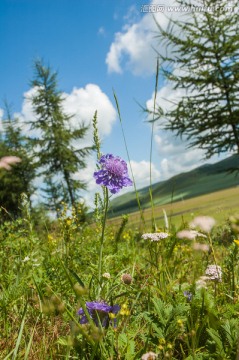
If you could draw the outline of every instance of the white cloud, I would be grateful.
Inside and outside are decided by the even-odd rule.
[[[182,89],[178,89],[174,90],[173,88],[173,84],[171,83],[165,83],[158,91],[156,97],[156,110],[158,106],[162,108],[166,111],[171,110],[182,98],[186,93],[186,91]],[[146,102],[146,106],[148,110],[153,111],[154,105],[154,93],[153,93],[151,98]]]
[[[95,193],[100,192],[101,190],[100,186],[96,184],[93,174],[96,170],[96,160],[93,156],[89,156],[87,161],[87,165],[86,169],[81,170],[75,174],[74,179],[78,179],[85,182],[87,186],[87,191],[83,191],[82,190],[81,195],[87,205],[88,206],[93,209],[94,207],[94,203]]]
[[[188,148],[189,142],[183,138],[177,137],[175,133],[170,131],[162,130],[162,128],[166,120],[163,118],[158,121],[159,126],[156,125],[154,139],[157,153],[160,159],[160,168],[162,179],[167,179],[179,173],[188,171],[199,166],[203,163],[204,151],[200,149],[196,149]],[[175,90],[172,89],[171,85],[167,84],[159,90],[156,97],[157,105],[161,106],[166,111],[173,108],[178,101],[184,96],[184,91],[179,89]],[[153,103],[154,93],[151,99],[147,100],[146,107],[149,109],[153,109]]]
[[[162,28],[166,29],[169,19],[161,12],[157,12],[155,13],[145,13],[141,19],[133,23],[130,21],[123,27],[122,31],[116,33],[115,38],[106,57],[106,63],[108,67],[108,71],[111,72],[122,73],[124,69],[130,70],[136,75],[142,75],[153,74],[155,70],[157,54],[154,48],[159,48],[158,40],[156,36],[158,33],[156,22],[158,22]],[[175,0],[162,0],[161,3],[167,5],[171,5],[175,4]],[[166,15],[176,18],[180,15],[175,12]],[[140,10],[140,5],[138,8],[138,13]]]
[[[105,33],[105,29],[102,25],[98,30],[98,35],[103,35],[104,37]]]
[[[115,39],[111,46],[109,51],[106,57],[106,63],[108,67],[108,71],[110,72],[123,73],[122,64],[124,62],[124,66],[135,74],[148,73],[153,73],[155,70],[155,61],[156,55],[150,44],[152,43],[152,36],[149,32],[144,30],[139,24],[133,24],[132,26],[127,26],[123,32],[119,32],[115,34]]]
[[[189,171],[205,163],[206,162],[201,159],[203,158],[203,154],[202,150],[198,149],[191,149],[189,150],[184,148],[184,151],[180,153],[177,152],[177,148],[175,146],[175,153],[170,156],[170,155],[162,159],[160,163],[160,168],[162,175],[162,179],[168,179],[177,174]]]
[[[65,93],[64,109],[66,113],[70,114],[74,114],[74,116],[71,120],[71,126],[76,127],[83,121],[87,125],[91,123],[95,112],[97,110],[98,129],[101,137],[107,136],[111,133],[112,127],[117,118],[115,110],[107,95],[102,91],[98,85],[92,84],[88,84],[83,88],[74,88],[70,94]]]
[[[156,147],[156,151],[158,156],[160,160],[160,165],[161,179],[164,180],[169,178],[175,175],[180,173],[189,171],[205,163],[205,151],[201,149],[197,148],[188,148],[189,143],[185,140],[175,136],[172,132],[159,129],[154,138]],[[213,156],[209,162],[212,163],[218,161],[218,156]]]
[[[189,148],[189,140],[186,140],[186,136],[180,137],[174,132],[163,130],[163,128],[167,120],[162,116],[162,118],[156,122],[154,139],[157,153],[160,159],[160,168],[162,179],[167,179],[179,173],[188,171],[205,163],[205,151],[199,148]],[[173,84],[166,82],[158,91],[156,97],[156,108],[161,107],[164,112],[172,110],[184,96],[187,96],[186,90],[182,89],[173,89]],[[154,98],[155,94],[153,93],[150,99],[146,103],[146,108],[151,111],[153,111],[154,105]],[[218,161],[218,157],[215,155],[210,159],[210,163]],[[181,70],[174,69],[172,73],[179,75]],[[199,94],[195,91],[191,91],[189,96]],[[149,116],[148,119],[153,118]]]
[[[121,73],[125,70],[131,71],[134,75],[143,75],[154,74],[156,65],[157,51],[160,55],[169,54],[172,49],[170,46],[161,45],[159,38],[159,31],[157,24],[165,31],[169,23],[170,19],[175,20],[183,20],[188,21],[192,16],[193,12],[189,11],[190,6],[184,6],[175,0],[161,0],[159,5],[157,0],[152,0],[149,4],[145,4],[132,7],[123,19],[127,22],[121,30],[115,33],[114,40],[111,45],[106,57],[106,62],[109,72]],[[170,25],[170,31],[177,33],[178,29],[175,23],[172,28]],[[191,0],[191,5],[195,7],[199,5],[197,0]],[[202,15],[199,10],[197,20],[199,22]],[[139,20],[137,16],[133,16],[137,12],[142,16]],[[180,36],[184,36],[181,30]]]
[[[93,137],[92,132],[92,121],[95,111],[97,111],[97,115],[99,135],[102,139],[110,134],[117,117],[116,111],[113,106],[107,95],[102,91],[98,85],[92,84],[88,84],[83,88],[73,88],[72,93],[63,93],[64,100],[63,107],[64,112],[69,115],[73,115],[70,121],[70,127],[77,128],[82,122],[86,125],[90,125],[90,129],[83,142],[81,145],[83,146],[92,144]],[[40,136],[40,131],[38,130],[30,131],[30,125],[25,125],[30,121],[37,121],[30,99],[35,94],[37,90],[33,88],[24,93],[24,99],[20,113],[13,114],[18,117],[22,126],[23,132],[31,136]]]
[[[156,122],[154,139],[156,147],[156,151],[160,161],[160,167],[161,175],[163,180],[167,179],[179,173],[188,171],[199,166],[205,162],[204,157],[205,153],[203,150],[199,149],[188,148],[189,142],[183,137],[178,137],[175,132],[163,130],[163,128],[167,120],[162,116],[162,118]],[[156,97],[156,108],[161,107],[165,113],[166,112],[173,109],[186,94],[185,89],[178,89],[174,90],[172,83],[165,82],[165,84],[158,91]],[[146,108],[151,111],[153,111],[154,105],[154,98],[155,94],[153,93],[150,99],[146,103]],[[174,74],[178,73],[178,69],[174,70]],[[149,116],[149,120],[153,116]]]
[[[131,161],[132,172],[133,172],[136,184],[137,189],[150,185],[150,162],[143,160],[139,162],[133,161]],[[154,183],[160,181],[161,174],[154,164],[152,162],[151,167],[152,183]]]

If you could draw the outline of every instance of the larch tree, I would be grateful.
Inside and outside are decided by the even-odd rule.
[[[216,154],[228,152],[239,154],[239,14],[232,2],[213,0],[197,0],[192,3],[187,1],[177,1],[178,5],[182,10],[182,16],[177,20],[171,20],[166,30],[157,23],[160,49],[158,53],[164,78],[172,85],[174,90],[181,89],[182,95],[180,100],[174,103],[170,109],[165,111],[166,123],[164,128],[173,131],[178,136],[182,136],[188,140],[190,147],[197,147],[205,150],[205,157],[209,158]],[[161,108],[158,113],[161,118]]]
[[[50,209],[58,212],[61,207],[61,203],[63,202],[76,209],[79,198],[79,190],[86,189],[86,184],[82,181],[74,179],[74,175],[81,169],[86,168],[86,158],[92,150],[93,146],[80,146],[84,139],[88,130],[88,126],[86,126],[82,123],[77,129],[71,129],[70,122],[72,116],[65,113],[63,106],[64,98],[62,92],[58,91],[57,76],[57,72],[52,72],[51,68],[43,65],[42,61],[36,61],[34,65],[35,69],[35,76],[31,83],[32,87],[34,88],[34,92],[30,99],[32,104],[35,115],[35,119],[31,123],[31,128],[37,135],[31,138],[31,142],[38,160],[37,165],[41,173],[44,177],[44,189],[47,199],[47,203]],[[77,140],[78,148],[72,144]]]

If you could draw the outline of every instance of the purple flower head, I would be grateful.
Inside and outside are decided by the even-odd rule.
[[[99,162],[101,166],[101,170],[94,172],[94,177],[98,185],[102,185],[107,187],[112,194],[118,193],[123,187],[130,186],[133,184],[131,180],[128,176],[128,171],[126,162],[124,160],[117,156],[116,157],[111,154],[107,154],[102,156]]]
[[[111,306],[106,303],[102,301],[95,301],[91,302],[86,302],[86,307],[91,318],[98,327],[100,322],[102,327],[107,327],[109,326],[110,318],[109,314],[111,313],[116,315],[119,311],[120,310],[120,306],[119,305],[115,305]],[[78,312],[78,315],[80,315],[80,324],[84,324],[88,323],[88,320],[86,315],[83,309],[81,307]]]
[[[187,290],[183,292],[184,296],[186,297],[189,302],[191,301],[193,296],[192,293]]]

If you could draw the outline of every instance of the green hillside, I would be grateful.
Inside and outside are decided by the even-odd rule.
[[[231,170],[239,169],[239,155],[234,155],[214,164],[206,164],[188,172],[182,173],[171,178],[165,181],[159,182],[152,186],[154,203],[156,205],[161,205],[180,200],[187,199],[225,189],[239,185],[239,173]],[[110,213],[108,214],[112,217],[125,213],[130,213],[138,210],[138,207],[134,191],[117,197],[111,201]],[[143,209],[150,207],[149,187],[146,187],[138,190],[141,205]]]

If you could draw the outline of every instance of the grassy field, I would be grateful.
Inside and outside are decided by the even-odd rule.
[[[225,225],[225,218],[238,212],[238,187],[171,204],[155,207],[158,228],[163,226],[163,207],[167,213],[170,221],[168,230],[149,234],[151,222],[151,209],[145,210],[144,215],[148,225],[139,222],[139,212],[130,215],[128,224],[122,222],[122,218],[106,220],[107,196],[104,209],[95,213],[95,223],[79,222],[78,213],[70,215],[66,208],[61,217],[47,227],[35,227],[25,202],[24,218],[0,224],[0,360],[148,360],[152,359],[191,360],[214,360],[239,359],[239,298],[238,294],[239,284],[239,222]],[[182,224],[197,215],[209,215],[217,219],[218,224],[207,229],[198,225],[196,238],[192,239],[179,235],[182,229],[188,233],[188,224]]]
[[[167,180],[156,183],[152,185],[152,194],[155,205],[164,206],[169,203],[198,197],[202,195],[210,194],[219,191],[224,190],[238,186],[239,182],[238,173],[229,170],[239,168],[239,156],[232,156],[219,162],[198,167],[188,172],[179,174]],[[138,211],[138,205],[134,191],[114,198],[111,203],[111,209],[109,213],[109,217],[115,217],[127,213],[133,213]],[[138,190],[138,195],[142,209],[150,208],[151,204],[149,193],[149,186]]]
[[[164,227],[164,218],[163,209],[165,210],[170,221],[173,221],[175,226],[179,226],[182,222],[189,222],[194,216],[201,215],[206,215],[214,217],[219,224],[225,222],[229,216],[239,213],[239,187],[234,187],[229,189],[223,190],[200,196],[167,204],[155,206],[154,213],[158,227]],[[129,223],[131,227],[140,227],[142,221],[140,217],[140,212],[139,211],[129,214]],[[150,227],[152,215],[152,209],[148,208],[143,211],[146,224]],[[118,226],[121,221],[121,216],[109,220],[109,224],[114,224]]]
[[[104,189],[101,200],[97,202],[94,214],[88,217],[81,217],[84,209],[80,208],[70,214],[66,204],[59,218],[54,221],[35,222],[31,214],[29,202],[23,202],[23,217],[0,224],[0,360],[153,360],[216,360],[239,359],[239,276],[239,217],[227,222],[229,216],[239,214],[238,204],[239,186],[165,204],[157,204],[161,197],[155,199],[154,213],[158,230],[152,232],[152,208],[145,209],[143,213],[145,221],[141,220],[139,211],[130,213],[128,217],[108,219],[109,199],[108,188]],[[195,230],[189,229],[188,223],[193,219],[195,223]],[[170,224],[165,228],[164,212]],[[200,191],[207,185],[201,183]],[[190,177],[190,185],[195,185]],[[185,176],[181,180],[189,180]]]

